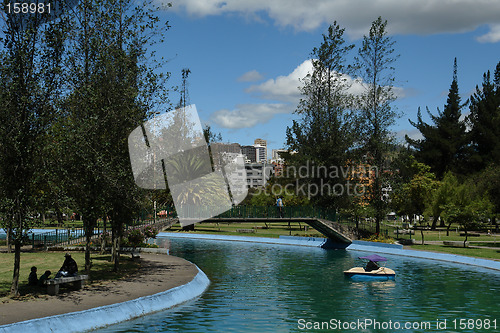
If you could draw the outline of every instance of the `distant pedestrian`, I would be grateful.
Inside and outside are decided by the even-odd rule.
[[[276,203],[278,214],[279,217],[282,218],[284,217],[284,211],[283,213],[284,205],[283,200],[281,195],[277,200]]]

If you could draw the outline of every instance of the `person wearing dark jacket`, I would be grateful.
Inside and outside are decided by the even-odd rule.
[[[71,257],[71,254],[67,253],[65,255],[65,260],[62,266],[59,271],[56,275],[55,278],[70,276],[74,276],[77,275],[78,269],[76,261]]]
[[[38,267],[35,266],[31,267],[31,271],[28,278],[28,285],[35,286],[38,284],[37,272],[37,268]]]
[[[377,265],[378,264],[370,260],[367,264],[365,270],[366,272],[375,271],[373,270],[378,270],[380,267]]]
[[[38,283],[39,286],[44,286],[46,282],[49,278],[50,274],[51,276],[51,272],[50,270],[46,270],[44,274],[39,278]]]

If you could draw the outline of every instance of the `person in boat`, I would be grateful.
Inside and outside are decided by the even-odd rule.
[[[380,268],[377,263],[371,260],[369,260],[365,268],[365,271],[368,272],[372,271],[377,270]]]

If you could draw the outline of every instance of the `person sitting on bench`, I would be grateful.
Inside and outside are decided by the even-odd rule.
[[[39,286],[43,286],[45,285],[45,281],[48,280],[50,275],[51,275],[51,271],[50,270],[46,270],[44,274],[39,278],[38,283]]]
[[[374,262],[370,260],[367,264],[365,270],[367,272],[373,271],[374,270],[378,270],[379,268],[379,266]]]
[[[37,268],[38,267],[34,266],[32,267],[31,268],[31,273],[29,274],[28,281],[28,285],[35,286],[38,284],[37,272]]]
[[[71,254],[67,253],[65,255],[65,260],[62,266],[56,275],[55,278],[64,277],[68,277],[77,275],[78,269],[76,261],[71,257]]]

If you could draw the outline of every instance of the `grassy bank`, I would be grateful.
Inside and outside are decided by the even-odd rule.
[[[409,247],[413,250],[418,250],[438,252],[460,255],[482,258],[491,259],[500,259],[500,250],[496,249],[471,248],[455,247],[429,244],[423,245],[413,245]]]
[[[193,233],[206,234],[259,237],[267,237],[276,238],[282,235],[287,235],[307,237],[325,237],[320,233],[304,223],[291,222],[289,229],[288,224],[285,219],[283,222],[273,223],[252,222],[230,223],[197,223],[194,227],[194,231],[184,232],[178,223],[166,231],[173,232]],[[491,259],[500,259],[500,250],[494,249],[482,249],[451,247],[437,244],[427,245],[420,245],[421,239],[421,233],[417,230],[417,234],[411,236],[418,244],[412,245],[411,249],[439,252],[484,258]],[[463,241],[464,237],[460,236],[460,232],[453,228],[447,236],[444,230],[436,231],[424,230],[424,241]],[[500,235],[490,235],[482,234],[478,237],[468,237],[471,246],[477,246],[500,247]],[[388,228],[388,232],[389,236],[396,235],[392,232],[397,228]],[[399,236],[403,239],[410,239],[409,235]]]
[[[34,252],[30,253],[21,253],[21,262],[19,286],[21,296],[32,295],[46,294],[45,288],[39,287],[31,287],[27,285],[28,277],[32,266],[36,266],[38,270],[37,273],[39,278],[47,269],[52,272],[51,278],[53,278],[61,266],[64,260],[64,252]],[[106,280],[114,280],[122,278],[137,271],[140,265],[139,262],[131,261],[129,256],[122,256],[120,264],[120,272],[116,273],[112,271],[113,265],[109,260],[110,256],[94,254],[92,257],[92,266],[90,279],[90,283],[94,283]],[[0,253],[0,297],[4,297],[9,294],[12,281],[12,277],[14,258],[13,253]],[[81,274],[84,269],[84,253],[72,252],[72,257],[76,260]]]
[[[194,232],[204,234],[231,235],[243,236],[266,237],[277,238],[281,235],[287,235],[307,237],[324,237],[321,233],[304,223],[290,222],[290,229],[286,220],[282,222],[265,223],[259,222],[206,223],[205,222],[194,224]],[[179,232],[183,230],[180,225],[176,224],[166,231],[171,232]]]

